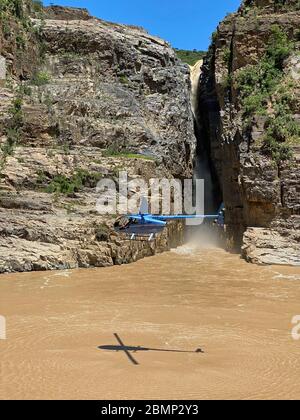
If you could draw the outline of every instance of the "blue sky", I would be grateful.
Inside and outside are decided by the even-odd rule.
[[[175,47],[185,49],[207,49],[210,41],[210,36],[220,22],[228,12],[234,12],[239,6],[242,0],[133,0],[61,0],[51,1],[45,0],[43,4],[48,5],[51,3],[79,7],[86,7],[93,15],[106,20],[121,23],[142,26],[154,35],[158,35],[168,41]]]

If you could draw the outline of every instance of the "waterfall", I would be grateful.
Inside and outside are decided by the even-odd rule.
[[[205,146],[203,139],[204,134],[202,129],[202,125],[199,119],[198,98],[198,93],[201,73],[202,71],[203,60],[199,60],[192,68],[190,65],[191,75],[191,83],[192,87],[191,94],[191,104],[194,117],[195,133],[197,140],[197,148],[194,166],[194,179],[204,179],[205,183],[205,209],[206,213],[215,212],[220,203],[217,203],[214,193],[214,185],[211,168],[209,152]]]

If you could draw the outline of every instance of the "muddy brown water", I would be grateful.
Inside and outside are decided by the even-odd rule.
[[[141,261],[133,265],[103,269],[6,275],[0,277],[0,312],[7,319],[7,340],[0,340],[1,364],[0,395],[2,399],[243,399],[300,399],[300,342],[292,339],[292,318],[300,313],[300,268],[276,267],[261,267],[250,265],[236,256],[219,249],[196,249],[186,246],[175,251]],[[194,353],[200,347],[205,353]],[[163,351],[159,350],[176,350],[187,352]],[[114,333],[125,346],[121,346]]]

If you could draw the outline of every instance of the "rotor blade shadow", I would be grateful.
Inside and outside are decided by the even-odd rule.
[[[116,338],[119,343],[122,350],[123,351],[124,351],[129,360],[135,365],[139,365],[139,364],[130,353],[127,349],[125,345],[122,341],[118,334],[114,333],[115,338]]]
[[[121,339],[118,335],[119,334],[114,334],[114,335],[117,340],[119,344],[120,345],[105,345],[97,347],[101,350],[108,351],[113,351],[117,352],[124,351],[126,355],[133,364],[137,365],[139,364],[133,357],[130,352],[136,353],[137,352],[161,352],[182,353],[186,353],[193,354],[198,353],[204,354],[204,351],[200,348],[199,348],[194,351],[181,350],[167,349],[162,349],[152,348],[137,346],[129,346],[125,345]]]

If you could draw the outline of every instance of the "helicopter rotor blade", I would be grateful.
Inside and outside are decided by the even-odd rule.
[[[182,220],[189,219],[214,219],[218,218],[218,215],[175,215],[171,216],[153,216],[159,220],[179,220],[184,219]]]
[[[163,226],[166,226],[167,223],[161,220],[157,219],[154,217],[149,216],[145,216],[144,219],[147,222]]]

